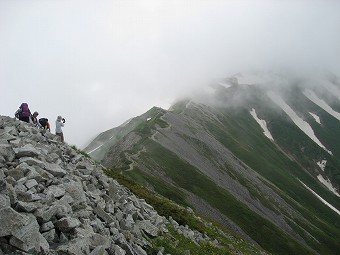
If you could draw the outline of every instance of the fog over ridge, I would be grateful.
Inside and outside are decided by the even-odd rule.
[[[154,105],[166,108],[178,97],[192,94],[194,89],[210,84],[213,80],[252,70],[293,70],[297,73],[312,74],[325,70],[340,75],[340,14],[340,1],[261,1],[100,1],[22,1],[2,0],[0,4],[0,85],[4,93],[0,102],[0,114],[12,116],[21,102],[28,102],[32,110],[38,110],[41,117],[48,117],[53,123],[57,115],[62,114],[67,120],[64,130],[66,141],[81,147],[91,138],[100,132],[121,124],[127,119],[143,113]]]

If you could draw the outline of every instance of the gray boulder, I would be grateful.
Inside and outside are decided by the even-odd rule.
[[[12,162],[15,158],[15,153],[11,145],[5,144],[0,144],[0,158],[3,158],[4,161],[1,163],[8,162]]]
[[[53,163],[46,163],[46,165],[45,169],[54,176],[57,177],[61,177],[65,176],[67,172],[58,165]]]
[[[92,249],[99,246],[104,247],[106,249],[110,247],[111,243],[111,241],[109,237],[105,236],[95,233],[93,233],[91,237],[89,239],[90,244],[90,248],[92,248]]]
[[[7,207],[0,209],[0,220],[1,224],[0,233],[0,237],[12,235],[13,233],[25,225],[29,221],[28,217],[17,212],[15,210],[10,207]],[[4,204],[6,203],[8,202],[4,202]]]
[[[16,229],[12,232],[12,236],[10,240],[10,244],[13,246],[18,248],[26,252],[38,253],[49,250],[49,245],[45,238],[43,237],[39,231],[39,224],[37,223],[36,218],[32,215],[28,214],[27,219],[24,226],[21,227]]]
[[[26,145],[20,148],[16,148],[14,149],[15,153],[15,155],[17,158],[26,157],[36,157],[40,154],[38,150],[32,145],[30,144],[26,144]]]
[[[26,188],[27,186],[27,189],[30,189],[38,185],[38,182],[34,179],[29,179],[31,180],[27,180],[25,183]]]
[[[65,185],[65,189],[68,194],[74,199],[75,203],[81,203],[86,202],[86,197],[85,192],[82,185],[81,184],[77,182],[71,181],[70,183],[66,183]]]
[[[34,211],[41,206],[41,204],[37,202],[27,202],[19,201],[16,203],[16,207],[15,207],[17,211],[26,212],[32,212]]]
[[[149,235],[153,237],[159,236],[158,235],[159,231],[160,230],[149,221],[151,220],[145,220],[141,221],[137,221],[136,224],[139,228]]]
[[[55,223],[56,228],[62,231],[63,232],[68,232],[77,227],[80,226],[81,223],[80,222],[77,218],[66,217],[59,220]]]
[[[0,194],[0,208],[2,208],[2,209],[10,207],[11,203],[10,202],[10,198],[6,195],[4,194]]]
[[[92,250],[90,254],[91,255],[108,255],[108,254],[104,247],[103,246],[99,246]]]
[[[25,175],[25,173],[26,169],[15,168],[13,169],[8,170],[8,171],[7,175],[12,177],[17,181],[24,177]]]
[[[55,250],[56,254],[80,255],[89,254],[90,252],[88,240],[83,238],[77,238],[72,240],[67,243],[64,243],[56,247]]]
[[[44,190],[44,194],[50,194],[54,196],[55,198],[59,198],[65,195],[65,191],[66,192],[63,184],[59,185],[52,185],[48,187],[48,188]]]
[[[107,213],[101,208],[97,206],[97,207],[94,208],[93,212],[101,219],[105,222],[109,224],[110,222],[111,224],[114,220],[114,219],[111,215]]]
[[[23,157],[19,159],[19,163],[25,163],[30,166],[39,166],[40,168],[44,168],[45,166],[45,165],[41,160],[31,157]]]

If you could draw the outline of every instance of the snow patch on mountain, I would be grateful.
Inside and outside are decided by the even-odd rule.
[[[274,141],[274,140],[270,132],[267,127],[266,121],[258,118],[257,113],[256,115],[256,111],[253,107],[251,111],[250,112],[250,113],[257,122],[260,125],[264,132],[263,132],[266,137],[273,141]]]
[[[102,143],[102,144],[87,152],[89,154],[90,154],[102,147],[105,143],[106,142]],[[114,135],[110,137],[109,140],[113,139],[114,137]]]
[[[308,113],[314,118],[317,123],[321,124],[320,117],[317,115],[311,112]]]
[[[333,186],[331,182],[328,178],[326,180],[322,175],[318,175],[317,177],[319,181],[323,184],[333,193],[337,196],[340,197],[340,195]]]
[[[311,126],[305,121],[298,116],[294,111],[279,95],[272,91],[268,91],[267,94],[271,100],[279,106],[291,119],[300,129],[316,143],[322,148],[330,154],[333,155],[331,151],[327,150],[327,149],[320,141],[316,136]]]
[[[104,145],[104,143],[98,146],[92,150],[86,153],[91,154],[92,153]],[[110,139],[111,139],[111,138],[110,137]]]
[[[332,109],[325,101],[321,99],[312,91],[308,89],[305,89],[303,93],[307,98],[320,107],[328,113],[337,119],[340,120],[340,113],[337,112]]]
[[[305,187],[314,195],[326,205],[338,214],[340,215],[340,211],[333,206],[325,200],[314,191],[301,181],[299,180],[304,186]]]
[[[317,165],[322,169],[320,170],[324,171],[326,166],[327,160],[322,160],[318,162],[317,161]]]

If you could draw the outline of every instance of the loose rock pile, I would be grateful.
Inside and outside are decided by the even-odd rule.
[[[143,199],[139,199],[127,189],[114,180],[105,175],[101,166],[78,153],[65,143],[60,143],[55,135],[28,124],[9,117],[0,116],[0,255],[5,254],[83,254],[142,255],[147,254],[145,249],[150,245],[144,235],[155,237],[167,231],[166,226],[169,222],[166,218],[162,217],[148,204]],[[201,234],[187,228],[183,228],[171,219],[170,222],[187,236],[198,241],[204,238]],[[161,251],[157,254],[162,255]]]

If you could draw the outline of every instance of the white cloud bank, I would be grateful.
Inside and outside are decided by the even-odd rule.
[[[47,117],[53,123],[57,115],[61,114],[67,119],[64,130],[66,141],[81,147],[100,132],[118,125],[131,117],[141,114],[154,105],[167,108],[178,95],[189,94],[194,87],[208,84],[211,80],[246,70],[280,68],[288,67],[303,71],[311,69],[329,69],[334,72],[339,72],[340,40],[340,2],[329,0],[273,1],[261,0],[237,1],[199,0],[195,1],[103,0],[61,0],[57,1],[35,0],[1,0],[0,5],[0,114],[12,116],[21,102],[27,102],[33,111],[38,110],[41,117]]]

